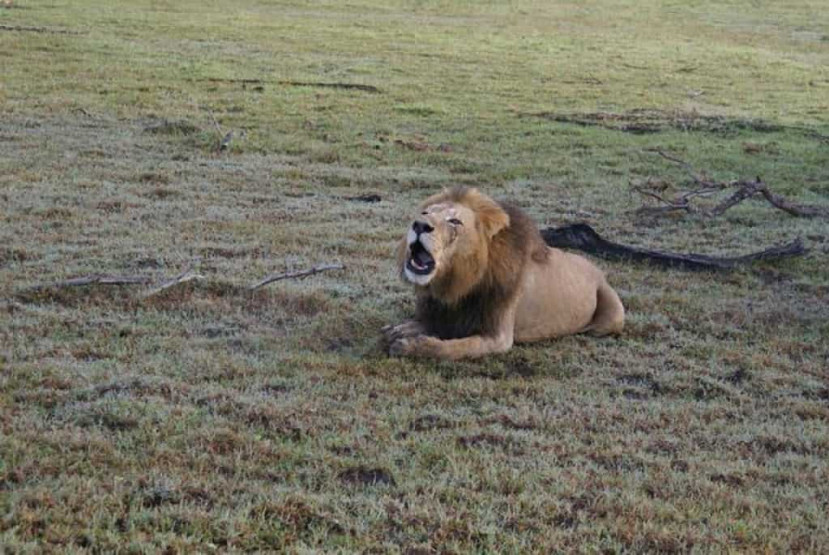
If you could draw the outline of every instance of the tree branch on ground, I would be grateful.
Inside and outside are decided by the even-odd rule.
[[[204,276],[194,272],[192,268],[189,268],[172,279],[166,281],[146,292],[143,296],[145,299],[158,294],[178,284],[194,280],[201,280],[205,279]]]
[[[672,199],[667,198],[649,187],[650,181],[644,185],[632,185],[632,190],[642,195],[655,199],[661,206],[642,206],[636,212],[648,214],[660,214],[677,211],[700,214],[707,217],[717,217],[747,199],[762,197],[774,207],[797,217],[829,217],[829,207],[793,203],[780,195],[773,193],[766,183],[759,177],[754,180],[736,180],[728,182],[719,182],[711,180],[695,171],[692,166],[685,161],[660,149],[649,149],[648,152],[652,152],[683,167],[688,173],[698,188],[681,192]],[[732,194],[711,209],[704,209],[693,206],[690,201],[695,197],[706,196],[728,189],[736,189]]]
[[[26,288],[23,292],[28,292],[44,290],[95,285],[144,285],[153,283],[153,278],[148,276],[91,274],[90,275],[49,283],[39,284]],[[173,278],[162,282],[145,293],[142,298],[150,297],[174,286],[188,281],[204,279],[202,275],[195,273],[192,268],[189,268]]]
[[[648,262],[663,268],[674,268],[686,270],[708,270],[727,271],[760,260],[769,260],[804,255],[807,251],[799,238],[787,244],[772,247],[745,255],[734,257],[718,257],[693,253],[670,253],[632,247],[609,241],[603,238],[590,226],[582,223],[553,228],[542,229],[541,233],[546,243],[553,247],[574,249],[614,260],[628,260]]]
[[[55,289],[79,286],[96,285],[127,285],[146,284],[152,282],[151,278],[144,276],[113,276],[107,275],[93,274],[70,279],[44,284],[40,284],[29,287],[27,290],[32,291],[46,289]]]
[[[345,266],[341,264],[324,264],[305,270],[271,275],[249,287],[249,290],[255,290],[273,282],[288,279],[298,279],[326,271],[335,270],[340,270],[345,269]]]

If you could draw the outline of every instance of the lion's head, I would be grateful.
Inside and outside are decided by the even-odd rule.
[[[420,287],[428,287],[433,295],[450,302],[459,298],[475,286],[483,277],[489,262],[490,245],[493,237],[510,224],[510,217],[499,204],[474,188],[457,187],[429,198],[421,206],[399,247],[398,256],[402,278]]]

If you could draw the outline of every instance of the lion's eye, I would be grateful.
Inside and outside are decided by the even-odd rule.
[[[463,224],[459,219],[455,218],[451,218],[447,220],[448,222],[449,223],[454,226],[462,226]]]

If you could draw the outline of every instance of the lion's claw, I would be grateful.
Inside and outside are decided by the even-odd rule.
[[[412,319],[395,326],[389,325],[382,328],[382,332],[388,342],[392,343],[397,340],[417,335],[421,335],[425,331],[422,325]]]

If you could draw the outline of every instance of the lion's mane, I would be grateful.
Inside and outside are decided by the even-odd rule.
[[[416,318],[425,325],[429,333],[443,339],[451,339],[480,334],[485,335],[495,330],[504,310],[517,294],[527,261],[531,258],[541,263],[548,257],[548,249],[535,224],[519,209],[509,204],[496,202],[473,189],[465,187],[456,187],[424,201],[424,206],[447,201],[465,205],[475,212],[477,241],[465,252],[456,253],[451,262],[451,267],[438,279],[426,286],[418,288],[416,311]],[[492,226],[505,224],[496,234],[490,237],[488,231]]]

